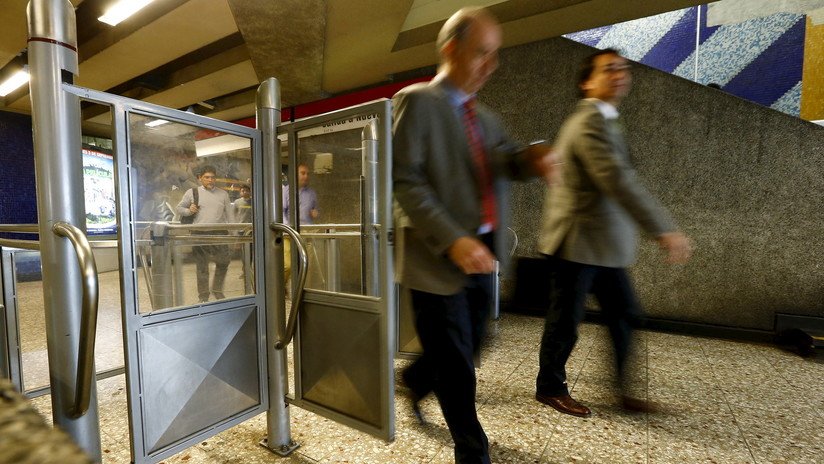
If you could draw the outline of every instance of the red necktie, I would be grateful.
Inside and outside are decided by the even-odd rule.
[[[475,99],[471,98],[463,104],[463,119],[468,143],[473,160],[475,164],[478,183],[482,195],[481,202],[481,225],[491,225],[493,230],[497,227],[496,203],[495,199],[493,181],[487,155],[485,151],[482,134],[479,127],[475,110]]]

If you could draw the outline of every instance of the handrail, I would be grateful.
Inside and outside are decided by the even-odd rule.
[[[343,232],[323,233],[319,233],[301,232],[301,235],[308,238],[330,238],[355,237],[359,237],[363,236],[363,232]]]
[[[39,233],[39,228],[38,224],[0,224],[0,232],[17,233]]]
[[[40,251],[40,240],[10,239],[0,238],[0,246],[3,246],[11,248],[16,248]],[[89,240],[90,246],[93,248],[117,248],[118,244],[118,240]]]
[[[83,276],[82,282],[83,287],[81,320],[75,395],[75,400],[69,412],[70,417],[77,418],[85,414],[89,407],[93,382],[95,377],[94,366],[94,352],[96,337],[96,328],[98,312],[98,303],[99,289],[96,265],[90,244],[84,232],[75,226],[65,222],[56,222],[51,229],[58,236],[68,238],[74,247]]]
[[[0,246],[12,248],[16,248],[32,250],[40,250],[40,244],[38,240],[11,239],[0,238]]]
[[[319,228],[328,229],[355,229],[360,230],[362,223],[342,224],[338,224],[332,223],[320,224],[314,223],[312,224],[300,224],[301,229],[307,228],[308,229],[321,229]]]
[[[308,270],[308,263],[306,247],[302,237],[292,228],[284,223],[270,223],[270,230],[285,232],[290,236],[297,249],[299,254],[299,270],[298,285],[292,303],[291,311],[283,339],[279,339],[275,344],[276,349],[281,350],[285,348],[291,341],[295,333],[297,316],[300,309]]]

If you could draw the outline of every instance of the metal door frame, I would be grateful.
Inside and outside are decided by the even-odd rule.
[[[0,303],[0,376],[5,376],[10,379],[19,392],[23,390],[22,354],[20,344],[19,324],[16,291],[16,267],[14,257],[17,250],[0,247],[0,260],[0,291],[2,291],[2,299]]]
[[[137,302],[137,254],[133,226],[136,213],[132,200],[131,153],[128,118],[131,113],[190,125],[250,139],[252,152],[253,209],[263,211],[263,179],[262,148],[259,130],[202,116],[64,83],[62,88],[84,100],[110,107],[112,117],[116,199],[118,207],[118,229],[121,287],[121,302],[123,309],[123,330],[129,413],[129,424],[132,447],[132,463],[155,463],[194,445],[209,437],[266,411],[269,405],[266,360],[266,322],[263,292],[265,288],[264,272],[255,272],[257,293],[220,301],[186,307],[175,307],[162,311],[140,314]],[[143,392],[143,361],[140,356],[140,334],[143,329],[244,308],[253,308],[257,313],[257,342],[260,403],[256,406],[232,416],[150,454],[144,441]],[[258,214],[254,216],[255,263],[264,263],[264,214]]]
[[[378,247],[382,259],[378,259],[378,284],[376,289],[377,297],[304,288],[303,301],[309,304],[315,303],[330,306],[334,305],[352,310],[362,311],[378,315],[380,320],[379,344],[383,349],[381,356],[381,421],[384,426],[377,427],[301,397],[301,376],[300,329],[295,336],[296,342],[293,349],[295,368],[295,387],[288,399],[291,404],[313,412],[342,424],[390,441],[394,439],[395,424],[394,409],[394,360],[396,348],[396,329],[395,286],[393,276],[392,230],[391,137],[391,100],[383,99],[347,108],[282,124],[278,128],[278,135],[286,135],[289,157],[288,178],[291,186],[297,186],[297,159],[298,137],[301,131],[350,118],[364,121],[364,132],[371,130],[376,139],[378,156],[382,156],[377,161],[377,224],[373,225],[378,234]],[[289,188],[291,209],[289,218],[292,224],[298,224],[298,188]],[[370,119],[361,117],[377,114],[377,123],[373,128],[369,128]],[[368,219],[362,214],[361,223]]]

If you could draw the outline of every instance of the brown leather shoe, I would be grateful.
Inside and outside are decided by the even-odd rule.
[[[587,407],[579,403],[568,394],[559,396],[548,396],[536,393],[535,397],[537,401],[550,406],[561,413],[567,414],[578,417],[587,417],[591,416],[591,410]]]
[[[655,413],[659,411],[660,407],[656,403],[624,395],[621,398],[622,407],[627,411],[639,413]]]

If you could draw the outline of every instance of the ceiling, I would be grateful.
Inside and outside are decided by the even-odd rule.
[[[76,84],[174,108],[192,107],[196,113],[224,120],[236,120],[254,115],[255,93],[260,80],[275,76],[280,82],[283,107],[298,105],[356,89],[409,79],[430,71],[436,60],[434,40],[445,19],[460,7],[470,4],[486,6],[500,19],[504,30],[504,46],[511,46],[705,3],[693,0],[479,0],[472,2],[457,0],[157,0],[114,28],[96,20],[114,0],[71,0],[76,7],[80,69]],[[0,82],[26,64],[26,0],[3,0],[0,18]],[[26,86],[0,99],[0,110],[28,112],[31,106]],[[107,116],[94,107],[84,109],[83,121],[106,123]]]

